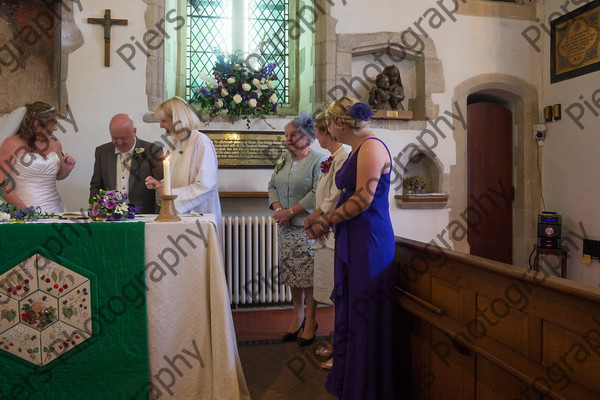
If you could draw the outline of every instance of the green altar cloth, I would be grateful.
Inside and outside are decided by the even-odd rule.
[[[0,399],[76,399],[97,400],[132,399],[140,389],[148,384],[149,372],[144,274],[144,222],[93,223],[81,222],[77,223],[48,223],[0,224],[0,343]],[[49,348],[49,337],[55,340],[59,326],[70,328],[72,335],[62,343],[62,339]],[[33,319],[28,313],[44,309],[38,319]],[[84,330],[81,322],[87,318]],[[18,301],[18,315],[14,313]],[[13,324],[20,321],[19,327]]]

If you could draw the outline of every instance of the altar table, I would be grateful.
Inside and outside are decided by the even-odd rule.
[[[235,334],[226,284],[220,240],[213,215],[191,217],[183,217],[181,222],[154,222],[152,218],[137,218],[131,222],[144,221],[145,244],[144,248],[148,349],[150,376],[147,384],[140,388],[132,398],[169,399],[183,400],[200,399],[250,399],[238,354]],[[76,223],[68,220],[41,220],[40,223]],[[141,286],[143,270],[139,274],[130,278]],[[123,298],[132,297],[132,290],[122,287]],[[96,222],[92,224],[123,224],[129,222],[117,222],[101,223]],[[85,351],[78,355],[85,356]]]

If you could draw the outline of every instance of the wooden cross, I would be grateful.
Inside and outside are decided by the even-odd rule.
[[[105,9],[104,18],[88,18],[88,23],[93,24],[98,24],[103,25],[104,29],[105,52],[104,63],[106,67],[110,66],[110,29],[112,25],[127,25],[128,21],[125,19],[111,19],[111,9]]]

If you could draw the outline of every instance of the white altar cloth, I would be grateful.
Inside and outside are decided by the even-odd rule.
[[[156,222],[142,218],[145,223],[146,248],[145,246],[149,353],[151,382],[155,391],[162,393],[161,398],[182,400],[201,399],[250,399],[239,357],[223,265],[223,259],[213,214],[197,217],[183,217],[181,222]]]

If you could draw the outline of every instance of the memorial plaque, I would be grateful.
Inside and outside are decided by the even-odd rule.
[[[213,142],[216,151],[219,167],[235,169],[240,168],[265,169],[270,169],[274,168],[276,162],[283,152],[287,150],[284,132],[261,132],[239,131],[203,131]]]
[[[600,70],[600,1],[596,0],[552,21],[551,22],[551,84],[595,71]]]

